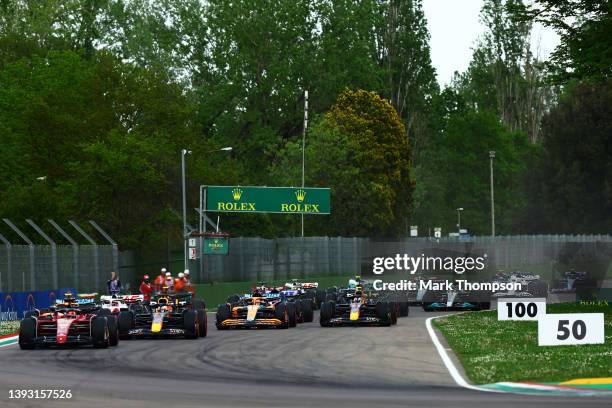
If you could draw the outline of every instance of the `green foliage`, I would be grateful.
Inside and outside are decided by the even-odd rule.
[[[612,156],[612,121],[612,82],[609,80],[598,85],[582,84],[574,87],[544,119],[543,124],[544,139],[541,152],[530,164],[530,177],[526,180],[529,196],[533,198],[522,222],[523,227],[529,232],[537,231],[563,233],[599,233],[609,231],[612,226],[610,215],[612,211],[612,168],[609,161]]]
[[[323,221],[318,217],[307,217],[307,229],[310,234],[377,236],[395,237],[405,230],[406,218],[410,207],[412,186],[410,178],[410,150],[404,127],[393,107],[374,92],[345,90],[325,116],[318,121],[308,135],[306,154],[307,171],[306,185],[332,187],[332,215]],[[283,159],[276,171],[280,175],[284,174],[288,183],[295,185],[299,182],[299,165],[301,161],[301,142],[288,143],[282,153]]]
[[[0,73],[0,136],[3,147],[0,153],[2,161],[0,183],[0,213],[4,216],[20,219],[32,217],[94,219],[109,229],[122,245],[130,247],[164,237],[158,233],[177,223],[166,213],[170,207],[178,207],[179,175],[177,169],[180,149],[196,144],[193,122],[193,108],[179,86],[168,81],[165,75],[124,65],[108,54],[99,53],[87,61],[73,51],[51,51],[45,58],[34,56],[31,60],[23,59],[6,65]],[[203,170],[191,173],[195,175],[205,174]]]
[[[609,74],[609,9],[595,2],[543,0],[526,9],[520,0],[486,0],[481,15],[486,28],[467,72],[458,76],[450,88],[439,91],[430,59],[429,38],[421,0],[315,0],[212,0],[78,0],[58,1],[0,0],[0,216],[18,218],[96,219],[125,247],[166,246],[169,239],[180,243],[180,152],[184,147],[194,152],[187,159],[187,208],[197,207],[200,184],[301,185],[301,139],[305,89],[309,91],[309,114],[314,119],[306,141],[306,185],[332,187],[332,216],[306,218],[307,234],[401,236],[409,224],[454,229],[457,206],[465,207],[464,224],[474,233],[489,233],[488,150],[496,150],[496,207],[500,232],[571,230],[572,226],[552,222],[566,211],[579,212],[579,204],[563,196],[589,196],[582,231],[597,231],[596,219],[609,211],[609,187],[593,168],[607,169],[600,152],[605,152],[606,111],[594,103],[609,103],[606,97],[577,85],[558,109],[553,109],[546,122],[546,140],[540,148],[540,122],[553,102],[554,91],[543,85],[541,64],[527,49],[531,20],[541,20],[564,33],[552,63],[570,73],[564,79],[604,80]],[[221,227],[237,235],[273,237],[300,234],[300,216],[227,214],[222,216]],[[567,27],[551,11],[580,18]],[[583,122],[573,124],[568,118],[568,109],[579,109]],[[222,146],[233,146],[232,153],[213,151]],[[188,221],[195,225],[195,213],[188,211]],[[532,196],[519,224],[514,223]],[[575,152],[562,143],[580,144]],[[588,166],[591,151],[597,167]],[[593,92],[593,105],[583,100]]]
[[[494,177],[496,212],[496,227],[499,234],[511,233],[515,222],[525,204],[518,175],[523,171],[526,156],[531,150],[524,133],[509,131],[492,112],[474,110],[466,106],[460,95],[448,89],[435,102],[438,114],[446,118],[436,138],[432,140],[425,154],[426,158],[416,170],[417,183],[415,194],[415,223],[432,230],[436,227],[442,227],[444,231],[456,231],[457,216],[456,208],[463,207],[461,225],[473,234],[486,235],[490,233],[490,187],[489,150],[497,151],[494,163]]]
[[[609,79],[612,73],[612,3],[608,1],[595,0],[587,1],[565,0],[537,0],[531,6],[518,8],[525,20],[537,21],[555,29],[560,36],[560,43],[551,56],[548,66],[551,74],[551,80],[556,83],[566,83],[577,80],[602,81]]]

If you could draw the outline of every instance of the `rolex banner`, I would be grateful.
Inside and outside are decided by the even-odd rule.
[[[330,214],[330,188],[268,187],[240,186],[207,186],[206,191],[205,211],[214,212],[253,212],[276,213],[321,214]]]
[[[229,240],[228,236],[205,236],[203,243],[203,253],[206,255],[227,255],[229,251]]]

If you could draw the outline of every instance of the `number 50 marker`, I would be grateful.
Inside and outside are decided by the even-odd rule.
[[[571,313],[569,314],[550,314],[540,317],[538,324],[538,346],[568,345],[587,344],[603,344],[605,340],[604,333],[604,313]]]

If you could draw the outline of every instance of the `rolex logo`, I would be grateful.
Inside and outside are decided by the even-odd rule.
[[[306,191],[302,190],[304,189],[300,189],[296,191],[295,190],[295,194],[298,202],[300,202],[300,203],[304,201],[306,195]]]
[[[241,196],[242,196],[243,190],[239,188],[234,188],[232,191],[232,195],[234,200],[236,201],[240,200]]]

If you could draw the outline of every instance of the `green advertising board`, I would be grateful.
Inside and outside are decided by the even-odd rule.
[[[299,214],[330,214],[330,188],[273,187],[239,186],[206,186],[206,195],[205,211],[214,212],[252,212]]]
[[[226,236],[221,236],[219,237],[204,237],[203,242],[203,253],[206,255],[227,255],[229,251],[229,238]]]

